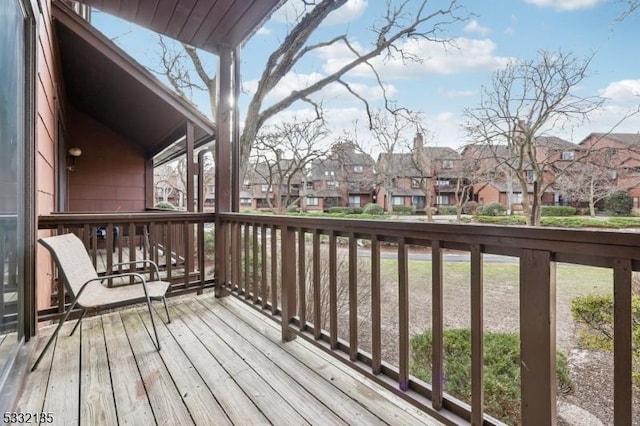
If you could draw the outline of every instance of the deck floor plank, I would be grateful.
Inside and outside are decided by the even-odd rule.
[[[357,401],[368,411],[388,424],[417,425],[425,424],[438,425],[439,422],[395,395],[383,389],[363,376],[351,372],[348,367],[301,339],[297,339],[289,344],[278,346],[304,364],[306,369],[317,373],[329,381],[335,388]],[[265,321],[262,315],[252,308],[240,303],[231,303],[226,299],[214,301],[234,314],[238,318],[229,319],[229,326],[234,327],[247,324],[256,331],[255,340],[266,338],[274,345],[281,340],[281,333],[278,324],[272,321]],[[203,303],[211,305],[211,300],[203,299]],[[390,404],[396,405],[396,409],[390,409]]]
[[[292,425],[299,425],[308,423],[287,401],[290,395],[283,396],[274,391],[272,387],[249,366],[243,358],[238,356],[229,345],[207,325],[198,312],[199,319],[190,323],[191,329],[206,346],[215,352],[214,356],[227,372],[244,391],[258,408],[271,422]],[[182,312],[189,312],[190,308],[185,304],[178,304],[178,309]]]
[[[217,299],[210,293],[202,296],[184,296],[168,301],[173,321],[166,325],[163,308],[157,304],[157,325],[162,347],[160,353],[155,349],[150,321],[145,307],[135,307],[85,319],[81,329],[72,337],[67,337],[75,321],[65,324],[57,340],[35,372],[28,374],[23,392],[14,409],[24,412],[52,411],[56,424],[135,425],[165,424],[169,425],[200,424],[206,425],[329,424],[372,425],[377,424],[438,425],[436,420],[349,368],[303,339],[282,343],[279,324],[232,297]],[[36,352],[37,356],[54,326],[41,328]]]
[[[177,388],[195,423],[204,426],[210,425],[212,417],[216,419],[216,425],[222,426],[231,424],[223,410],[216,400],[211,391],[198,372],[197,368],[190,362],[176,362],[176,360],[188,359],[181,346],[164,323],[156,321],[161,347],[160,355],[173,379]],[[146,306],[137,310],[149,334],[153,334],[153,330]]]
[[[57,367],[52,369],[47,388],[45,401],[42,412],[51,413],[56,423],[70,426],[79,424],[79,392],[80,354],[79,350],[80,344],[80,333],[76,332],[73,336],[68,336],[76,322],[70,321],[63,325],[57,337],[52,364]]]
[[[137,311],[122,311],[123,323],[139,369],[147,395],[157,423],[162,424],[174,425],[178,424],[183,425],[195,424],[178,391],[173,380],[143,323]]]
[[[205,382],[212,391],[223,410],[233,424],[249,424],[254,425],[269,424],[267,419],[253,404],[249,398],[235,381],[223,368],[205,346],[188,327],[190,323],[198,320],[197,314],[183,313],[178,310],[173,302],[170,307],[172,319],[170,328],[175,339],[183,349],[187,358],[198,371]],[[219,417],[213,417],[217,421]]]
[[[109,361],[109,369],[111,377],[118,420],[119,425],[136,424],[151,424],[155,423],[152,410],[143,385],[142,380],[119,313],[105,314],[102,318]],[[83,321],[94,320],[95,319],[91,318]]]
[[[99,424],[110,425],[118,424],[112,386],[109,371],[109,363],[105,341],[105,336],[100,316],[96,320],[83,322],[81,326],[81,373],[80,396],[80,424],[90,426]]]
[[[290,364],[295,365],[295,360],[291,358],[277,357],[277,351],[272,346],[259,348],[255,346],[226,324],[215,314],[216,308],[210,311],[199,306],[197,301],[193,301],[187,304],[200,314],[201,318],[240,356],[244,357],[248,365],[253,369],[280,394],[287,395],[289,403],[309,422],[318,422],[320,418],[328,425],[351,424],[355,418],[351,415],[342,418],[331,410],[337,401],[331,398],[332,394],[323,393],[321,388],[312,380],[315,375],[303,374],[298,376],[297,380],[279,367],[279,365]],[[373,416],[369,424],[375,424]]]

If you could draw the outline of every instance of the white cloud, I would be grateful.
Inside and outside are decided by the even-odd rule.
[[[329,15],[320,26],[326,26],[347,23],[357,19],[363,14],[368,5],[368,0],[348,0],[346,4]],[[305,12],[305,5],[299,0],[289,0],[272,15],[271,19],[277,22],[286,23],[292,23],[298,20]]]
[[[473,39],[460,37],[454,40],[456,46],[446,46],[440,43],[423,40],[408,40],[397,47],[417,58],[421,58],[421,62],[404,61],[398,55],[388,58],[378,57],[371,61],[383,78],[388,79],[408,79],[422,77],[429,75],[448,75],[465,72],[481,70],[494,70],[506,65],[510,58],[493,55],[496,48],[495,43],[488,39]],[[323,68],[326,73],[331,73],[335,72],[352,60],[354,56],[349,49],[342,45],[335,45],[322,49],[320,56],[326,61]],[[362,66],[351,72],[355,75],[371,77],[372,73],[368,66]],[[364,50],[357,43],[352,43],[357,50]]]
[[[464,31],[470,33],[474,33],[479,35],[483,37],[487,36],[491,31],[488,27],[481,26],[478,22],[478,21],[474,19],[467,23],[464,28]]]
[[[265,26],[261,26],[256,33],[256,35],[262,36],[266,36],[271,34],[272,32],[270,29]]]
[[[599,4],[604,2],[604,0],[525,0],[525,2],[531,4],[535,5],[539,7],[550,7],[556,10],[562,10],[569,11],[593,7]]]
[[[600,96],[610,99],[612,102],[626,104],[631,103],[640,104],[640,79],[636,80],[623,80],[612,82],[605,88],[600,91]]]
[[[452,99],[459,98],[463,98],[475,96],[477,92],[473,90],[455,90],[440,88],[439,90],[438,88],[438,93],[442,94],[444,97]]]

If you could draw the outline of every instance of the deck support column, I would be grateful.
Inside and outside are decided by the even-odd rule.
[[[521,405],[522,425],[556,425],[556,314],[556,265],[548,251],[526,250],[520,258],[520,324],[521,346]]]
[[[282,269],[281,313],[282,323],[282,340],[287,341],[295,339],[296,335],[291,330],[289,326],[295,315],[297,306],[296,283],[296,247],[295,228],[284,227],[281,229],[282,251],[282,257],[281,261]]]
[[[231,155],[232,139],[232,125],[238,125],[233,122],[232,105],[233,83],[232,79],[233,57],[231,49],[225,49],[220,52],[217,75],[218,93],[218,99],[216,116],[217,130],[215,151],[216,155],[215,180],[216,229],[215,236],[215,261],[216,297],[224,296],[223,286],[227,285],[228,227],[223,225],[218,214],[232,211],[231,183],[232,167]],[[232,259],[232,261],[239,261],[239,259]]]

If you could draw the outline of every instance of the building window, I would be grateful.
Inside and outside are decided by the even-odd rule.
[[[313,190],[314,188],[314,183],[312,182],[306,182],[305,188],[308,190]]]
[[[412,199],[412,205],[418,209],[422,209],[425,207],[426,203],[426,197],[424,196],[413,196]]]
[[[423,179],[417,178],[412,178],[411,181],[411,186],[413,189],[417,189],[421,188],[422,180]]]
[[[270,185],[265,184],[261,185],[261,192],[265,193],[268,192],[272,192],[272,186]]]
[[[361,197],[358,195],[353,195],[349,196],[349,207],[355,208],[356,207],[361,207]]]
[[[442,167],[445,169],[449,169],[453,168],[453,160],[443,160],[442,163]]]
[[[240,201],[240,205],[243,206],[251,206],[251,198],[241,198]]]
[[[446,206],[450,205],[450,198],[448,194],[446,195],[438,195],[436,198],[436,204],[440,206]]]
[[[327,187],[334,188],[338,187],[339,186],[339,182],[337,181],[327,181]]]
[[[435,181],[435,185],[438,186],[448,186],[450,185],[450,181],[446,179],[439,179]]]
[[[564,160],[573,160],[575,156],[575,152],[573,151],[563,151],[561,154],[561,159]]]
[[[513,193],[512,196],[512,203],[515,204],[521,204],[523,200],[523,194],[521,193]]]
[[[527,182],[531,183],[532,182],[534,181],[535,177],[535,172],[532,170],[527,170],[526,172]]]
[[[355,166],[354,167],[354,172],[359,173],[363,172],[363,166],[361,165],[357,165]]]
[[[393,206],[398,206],[403,205],[405,204],[404,199],[404,197],[400,196],[393,196],[391,201]]]
[[[306,200],[306,205],[309,206],[318,206],[319,204],[319,198],[315,197],[308,197]]]
[[[207,187],[208,193],[214,193],[215,191],[215,185],[208,185]]]

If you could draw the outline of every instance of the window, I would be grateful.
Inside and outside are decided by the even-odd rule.
[[[215,191],[215,185],[208,185],[207,188],[208,193],[214,193]]]
[[[412,178],[411,181],[411,186],[413,189],[417,189],[421,188],[422,179],[418,178]]]
[[[272,192],[272,186],[270,185],[265,184],[261,185],[261,192]]]
[[[607,175],[610,180],[615,180],[617,177],[617,171],[614,169],[610,169],[609,171],[608,169]]]
[[[436,198],[436,204],[442,206],[448,206],[450,203],[450,198],[448,194],[446,195],[438,195]]]
[[[512,196],[512,204],[521,204],[523,200],[523,196],[522,193],[513,193]]]
[[[353,196],[349,196],[349,207],[355,208],[356,207],[361,207],[361,197],[358,195],[351,195]]]
[[[361,165],[357,165],[355,166],[354,167],[354,172],[359,173],[363,172],[363,166]]]
[[[251,206],[251,198],[240,198],[240,205],[243,206]]]
[[[404,205],[404,197],[400,196],[393,196],[391,202],[392,200],[392,205],[397,206]]]
[[[526,173],[527,178],[527,182],[531,183],[532,182],[534,181],[535,177],[535,172],[532,170],[527,170]]]
[[[339,186],[339,182],[331,180],[332,181],[327,181],[327,187],[331,188],[335,188]]]
[[[435,185],[438,186],[446,186],[450,185],[450,181],[446,179],[439,179],[435,181]]]
[[[563,151],[561,154],[561,159],[564,160],[573,160],[575,156],[575,152],[573,151]]]
[[[312,182],[306,182],[305,188],[308,190],[313,190],[314,188],[314,183]]]
[[[319,199],[316,197],[308,197],[306,200],[306,205],[309,206],[318,206],[319,204]]]
[[[418,209],[422,209],[425,207],[426,203],[426,197],[424,196],[413,196],[412,199],[412,205]]]
[[[443,160],[442,163],[442,167],[445,169],[449,169],[453,168],[453,160]]]
[[[335,176],[335,172],[333,171],[325,171],[325,176]]]

